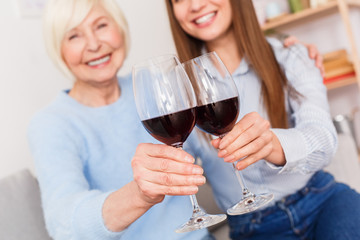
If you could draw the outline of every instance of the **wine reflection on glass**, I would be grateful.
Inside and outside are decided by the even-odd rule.
[[[236,85],[227,69],[221,60],[215,52],[211,52],[185,62],[183,65],[193,85],[197,100],[198,105],[196,109],[196,126],[205,132],[223,138],[234,126],[238,117],[239,111],[239,100],[238,91]],[[235,163],[233,163],[234,170],[239,183],[242,189],[242,197],[240,201],[226,211],[230,215],[239,215],[254,211],[270,202],[275,196],[271,193],[254,194],[247,188],[241,172],[236,169]]]
[[[175,55],[165,55],[150,59],[142,63],[136,64],[133,68],[133,79],[134,93],[137,110],[143,125],[148,132],[156,139],[168,145],[178,148],[182,148],[183,144],[195,126],[196,116],[196,98],[190,81],[181,63]],[[226,219],[226,214],[221,214],[211,215],[204,212],[199,206],[195,195],[190,195],[193,211],[193,213],[189,221],[185,223],[175,230],[178,233],[191,231],[211,226],[220,222]]]

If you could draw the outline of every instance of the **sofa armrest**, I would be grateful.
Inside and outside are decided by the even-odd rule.
[[[0,239],[13,240],[27,240],[31,239],[42,240],[49,240],[52,238],[49,237],[45,227],[45,223],[43,217],[43,213],[41,205],[40,192],[37,180],[34,178],[28,170],[23,170],[0,180],[0,207],[1,211],[0,218]]]

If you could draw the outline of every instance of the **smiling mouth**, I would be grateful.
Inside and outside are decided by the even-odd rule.
[[[216,12],[212,12],[212,13],[207,14],[193,21],[197,24],[202,24],[207,22],[211,20],[216,14]]]
[[[103,57],[92,61],[87,62],[87,65],[92,67],[95,66],[102,64],[110,60],[110,54],[108,55]]]

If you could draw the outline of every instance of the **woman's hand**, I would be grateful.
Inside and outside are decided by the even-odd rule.
[[[285,157],[279,141],[275,135],[270,129],[270,122],[264,119],[255,111],[244,116],[225,137],[216,139],[212,141],[212,144],[215,148],[219,149],[218,156],[222,158],[227,162],[233,162],[238,161],[236,167],[239,171],[260,160],[264,159],[276,165],[285,165]]]
[[[206,181],[203,175],[203,169],[194,163],[194,159],[191,155],[180,149],[164,145],[156,144],[139,144],[132,160],[133,175],[142,199],[151,204],[155,204],[160,202],[164,199],[165,195],[188,195],[197,193],[199,185],[203,185]]]
[[[103,211],[103,216],[106,227],[110,230],[116,232],[124,230],[137,219],[150,209],[154,205],[162,201],[166,195],[186,195],[195,194],[198,190],[198,186],[205,183],[205,178],[203,175],[203,169],[199,166],[194,164],[194,160],[192,156],[180,149],[164,145],[156,144],[139,144],[131,163],[132,165],[134,180],[109,195],[104,202]]]
[[[316,46],[312,44],[307,44],[303,42],[300,42],[297,38],[293,36],[290,36],[286,38],[283,43],[285,47],[288,47],[294,44],[299,43],[304,45],[308,50],[309,56],[310,58],[315,60],[315,64],[317,68],[319,68],[320,71],[322,76],[324,77],[325,72],[323,64],[323,58],[321,54],[319,52]]]

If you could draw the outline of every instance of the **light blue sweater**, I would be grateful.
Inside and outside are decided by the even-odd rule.
[[[45,219],[49,233],[56,240],[66,240],[73,239],[86,240],[97,239],[101,240],[112,239],[147,240],[172,239],[201,239],[208,234],[206,230],[180,234],[173,232],[177,227],[189,219],[192,211],[190,200],[188,196],[166,197],[163,202],[153,207],[123,232],[115,233],[106,229],[102,216],[102,208],[104,201],[109,194],[125,185],[133,179],[133,175],[130,162],[138,144],[144,142],[156,142],[146,131],[142,125],[136,111],[133,95],[131,77],[119,78],[119,83],[121,87],[121,96],[118,101],[108,106],[93,108],[82,105],[63,92],[47,107],[36,115],[31,121],[28,134],[30,146],[36,165],[37,175],[40,183]]]

